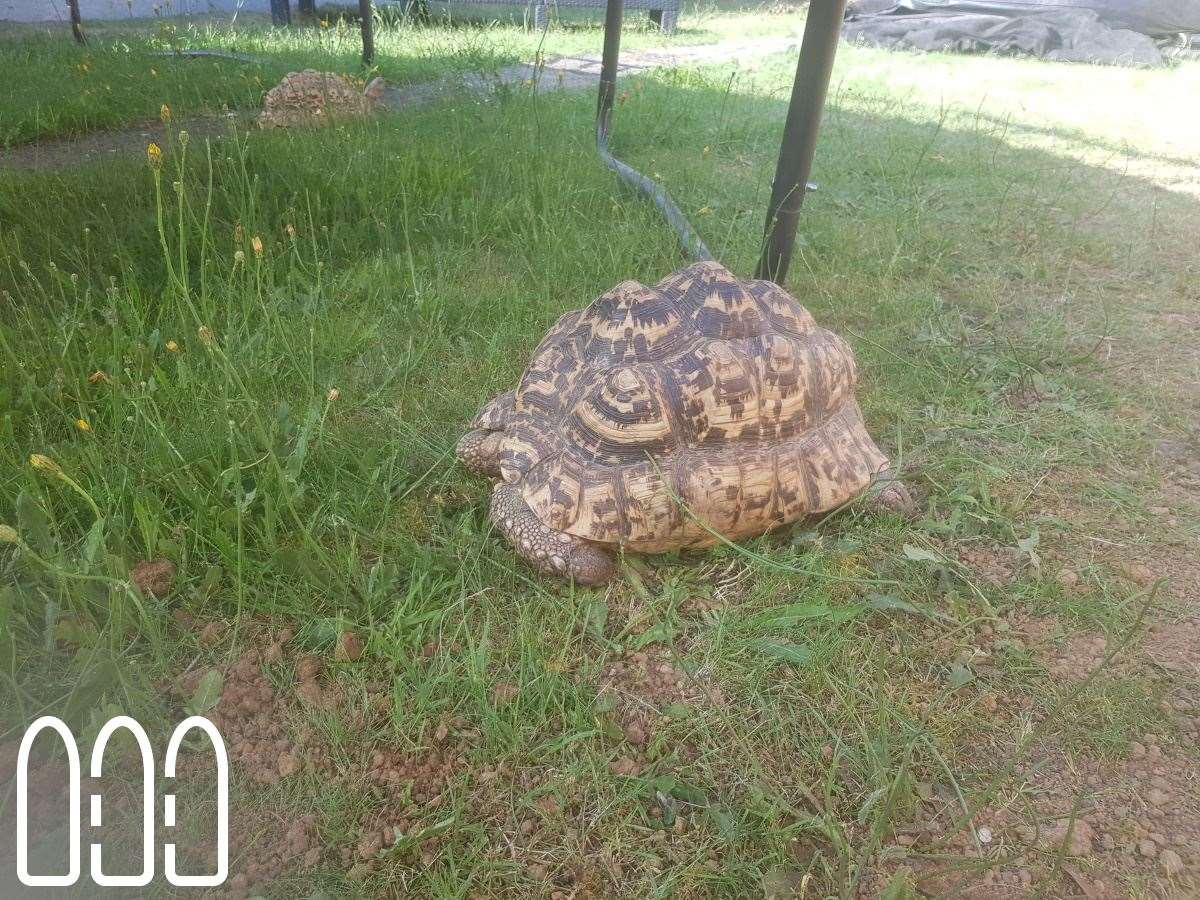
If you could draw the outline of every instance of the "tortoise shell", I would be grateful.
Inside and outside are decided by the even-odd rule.
[[[598,543],[647,552],[708,545],[751,535],[839,506],[865,490],[888,462],[866,431],[855,397],[856,367],[851,349],[840,337],[817,326],[810,314],[786,292],[769,281],[740,281],[716,262],[701,262],[674,273],[651,288],[627,280],[583,308],[563,315],[540,343],[516,390],[498,397],[477,415],[474,427],[503,432],[498,456],[502,480],[515,486],[536,516],[548,527]]]

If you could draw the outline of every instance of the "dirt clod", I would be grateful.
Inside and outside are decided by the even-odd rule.
[[[295,669],[296,676],[299,681],[304,682],[312,681],[319,677],[324,670],[324,663],[320,658],[312,654],[303,654],[296,660]]]
[[[1093,829],[1087,821],[1080,819],[1075,820],[1064,819],[1054,822],[1042,831],[1041,848],[1049,852],[1057,852],[1061,847],[1068,856],[1085,856],[1091,853],[1093,848]]]
[[[1183,860],[1177,852],[1171,849],[1165,849],[1159,855],[1159,862],[1165,871],[1170,875],[1179,875],[1185,868]]]
[[[354,662],[360,660],[365,648],[363,640],[355,631],[345,631],[339,635],[335,648],[334,659],[340,662]]]
[[[294,775],[300,771],[301,765],[299,758],[293,754],[289,753],[283,753],[278,760],[278,772],[281,777],[285,778]]]
[[[176,567],[174,563],[166,559],[139,562],[130,573],[130,578],[143,595],[155,597],[161,599],[169,595],[173,585],[176,573]]]
[[[494,686],[492,693],[492,704],[498,707],[508,705],[519,696],[520,691],[517,685],[507,682],[503,682]]]
[[[609,765],[609,769],[613,774],[623,776],[634,776],[640,771],[640,767],[636,761],[627,756],[622,756]]]
[[[1138,561],[1124,561],[1118,565],[1118,571],[1122,576],[1140,586],[1147,586],[1155,580],[1155,573],[1145,564]]]

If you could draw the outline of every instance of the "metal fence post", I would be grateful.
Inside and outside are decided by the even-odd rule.
[[[618,66],[621,32],[623,21],[623,0],[608,0],[606,7],[602,57],[597,110],[597,127],[607,135],[614,100]]]
[[[272,24],[276,27],[284,27],[291,26],[289,0],[270,0],[270,6],[272,18]]]
[[[814,155],[817,137],[847,0],[811,0],[809,8],[768,211],[764,244],[756,274],[756,278],[769,279],[783,286],[793,252],[799,214]]]
[[[371,0],[358,0],[360,18],[362,45],[362,64],[369,67],[373,64],[375,53],[373,30],[373,5]]]

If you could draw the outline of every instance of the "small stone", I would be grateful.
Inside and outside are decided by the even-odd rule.
[[[647,737],[645,731],[640,725],[635,722],[631,722],[625,726],[624,731],[625,738],[628,742],[637,746],[643,746],[647,741]]]
[[[1170,795],[1166,792],[1159,788],[1152,788],[1146,795],[1148,802],[1157,807],[1163,806],[1171,800]]]
[[[1158,847],[1150,838],[1145,838],[1137,843],[1137,850],[1140,855],[1147,858],[1155,858],[1159,852]]]
[[[1169,507],[1163,506],[1149,506],[1146,511],[1150,516],[1160,517],[1169,515],[1171,511]]]
[[[201,631],[199,638],[201,645],[208,647],[215,646],[221,639],[229,627],[224,622],[218,621],[214,621],[207,624]]]
[[[280,776],[285,778],[294,775],[300,771],[301,765],[300,761],[294,754],[286,753],[278,757],[277,765],[278,771]]]
[[[1170,849],[1164,849],[1159,856],[1159,861],[1165,871],[1170,875],[1178,875],[1184,870],[1184,862],[1178,853]]]
[[[1132,742],[1130,746],[1130,759],[1143,759],[1147,754],[1147,749],[1141,742]]]

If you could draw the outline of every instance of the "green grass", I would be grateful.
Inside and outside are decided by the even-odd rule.
[[[1147,728],[1171,732],[1141,680],[1108,673],[1073,690],[1047,683],[1044,655],[980,631],[1037,613],[1119,639],[1145,600],[1096,555],[1086,602],[1064,593],[1054,575],[1098,547],[1088,535],[1147,539],[1135,502],[1154,484],[1144,436],[1172,379],[1113,376],[1093,347],[1104,336],[1142,335],[1194,290],[1180,275],[1196,204],[1089,161],[1077,129],[1027,140],[976,111],[997,71],[1013,85],[1070,82],[1081,69],[1015,61],[922,59],[843,47],[789,289],[855,346],[868,425],[927,498],[927,515],[915,524],[857,509],[739,546],[640,561],[608,592],[542,580],[517,562],[486,521],[488,487],[455,465],[451,449],[480,402],[515,383],[539,337],[558,316],[627,277],[652,282],[686,262],[653,209],[623,190],[593,158],[591,94],[468,96],[374,121],[313,131],[260,133],[173,153],[160,173],[138,158],[69,173],[0,175],[0,517],[23,541],[0,551],[1,713],[10,741],[39,713],[56,712],[85,734],[108,710],[127,709],[164,732],[183,714],[162,686],[188,666],[227,669],[243,648],[266,648],[265,630],[294,625],[294,647],[326,658],[336,709],[314,710],[295,698],[292,662],[263,663],[290,735],[309,728],[329,763],[266,789],[235,772],[238,809],[269,824],[314,812],[325,853],[318,866],[258,889],[284,898],[323,888],[332,895],[509,896],[589,885],[600,896],[749,896],[811,875],[810,896],[908,888],[900,865],[936,858],[937,848],[900,845],[896,829],[932,821],[948,831],[955,809],[934,820],[928,796],[992,802],[991,777],[1050,740],[1075,753],[1115,755]],[[719,257],[739,274],[753,269],[793,60],[759,60],[731,84],[726,71],[684,71],[633,80],[617,113],[617,152],[666,183]],[[640,753],[620,738],[626,698],[597,690],[623,652],[647,649],[675,662],[682,686]],[[382,788],[365,781],[363,759],[379,748],[428,755],[448,740],[461,754],[437,796],[406,813],[408,782]],[[424,836],[363,870],[336,850],[354,847],[375,814]],[[169,600],[137,596],[124,582],[133,562],[165,556],[180,566]],[[936,93],[911,93],[925,65],[947,66],[977,93],[944,111]],[[1013,577],[996,586],[958,555],[967,549],[1005,560]],[[367,638],[361,661],[335,662],[332,645],[347,627]],[[204,645],[181,612],[234,626],[222,641]],[[1191,68],[1124,75],[1171,88],[1195,76]],[[65,476],[29,464],[31,453],[51,457]],[[515,699],[497,701],[496,685],[516,685]],[[380,718],[368,713],[379,695],[392,701]],[[983,707],[988,695],[1007,701],[1000,715]],[[637,754],[636,774],[611,768]]]
[[[376,63],[369,72],[361,65],[361,37],[356,21],[327,16],[318,25],[275,30],[259,16],[241,16],[234,26],[212,19],[89,24],[90,45],[78,48],[63,30],[30,27],[7,39],[1,37],[0,79],[14,91],[0,114],[0,147],[154,120],[166,103],[178,118],[259,107],[263,95],[287,71],[308,68],[339,72],[364,80],[378,73],[394,84],[407,84],[474,72],[490,72],[519,61],[533,61],[538,53],[556,55],[600,52],[602,35],[600,10],[565,11],[545,34],[526,28],[512,8],[435,9],[432,25],[386,16],[376,24]],[[624,49],[700,44],[765,35],[785,36],[796,32],[803,20],[794,10],[759,16],[738,6],[688,5],[675,34],[665,36],[641,13],[628,15],[623,38]],[[174,59],[157,54],[181,48],[205,48],[238,52],[262,59],[262,64],[205,58]]]

